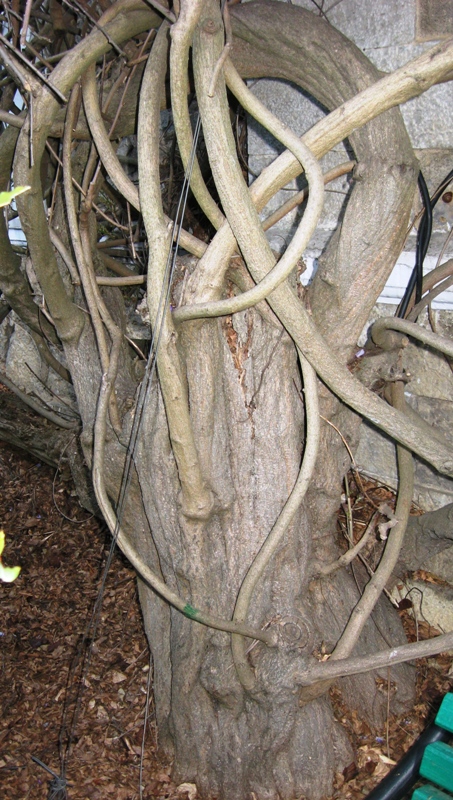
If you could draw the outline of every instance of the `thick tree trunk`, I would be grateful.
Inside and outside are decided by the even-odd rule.
[[[359,595],[351,574],[343,572],[336,577],[313,582],[313,556],[335,558],[333,509],[338,503],[345,458],[327,428],[319,463],[319,484],[325,479],[324,489],[315,488],[295,520],[253,597],[248,622],[258,627],[277,623],[280,647],[276,650],[256,643],[248,657],[257,677],[257,691],[245,692],[236,676],[228,635],[207,629],[170,610],[142,584],[140,591],[146,627],[154,659],[155,697],[160,743],[174,758],[175,780],[195,781],[202,797],[236,798],[254,795],[260,798],[291,798],[301,795],[315,799],[331,793],[334,775],[354,759],[344,731],[334,718],[327,695],[301,708],[292,673],[312,659],[312,651],[334,646]],[[176,470],[162,427],[163,410],[157,390],[147,413],[146,434],[136,463],[144,500],[159,555],[159,564],[166,582],[195,606],[230,620],[238,591],[251,562],[275,520],[296,480],[304,442],[304,412],[300,394],[300,376],[294,347],[286,335],[249,310],[230,321],[195,323],[180,338],[186,364],[193,421],[204,469],[215,496],[215,512],[208,523],[178,518],[178,485]],[[373,722],[383,723],[388,699],[376,690],[375,674],[343,681],[346,698]],[[390,605],[380,604],[356,652],[369,652],[405,638]],[[411,700],[412,669],[404,666],[391,674],[398,687],[395,708],[404,709]],[[193,553],[178,548],[182,527],[185,540],[192,535]]]
[[[245,312],[230,322],[195,323],[181,337],[187,371],[192,417],[204,471],[215,496],[215,512],[207,524],[177,518],[178,490],[174,464],[167,458],[162,469],[162,447],[152,429],[147,430],[148,447],[144,447],[137,466],[165,579],[195,606],[227,619],[231,617],[236,597],[248,567],[278,515],[297,477],[304,436],[303,406],[299,395],[300,380],[293,343],[277,328],[270,328],[253,312]],[[300,514],[253,599],[249,623],[259,627],[280,619],[282,639],[288,634],[288,642],[280,655],[257,643],[249,656],[259,678],[259,691],[248,696],[241,687],[232,660],[229,635],[206,629],[172,611],[170,631],[154,625],[155,614],[146,620],[154,661],[159,734],[167,731],[174,743],[176,779],[195,781],[202,796],[245,797],[252,791],[259,797],[292,797],[302,792],[320,796],[329,790],[332,766],[343,768],[351,757],[341,730],[332,720],[327,699],[318,700],[311,709],[299,709],[290,676],[291,667],[309,654],[316,639],[314,626],[308,615],[304,600],[311,546],[306,517]],[[180,525],[193,542],[193,554],[175,554]],[[322,765],[313,756],[321,734],[326,737]],[[310,756],[317,765],[309,778]],[[155,475],[154,481],[144,481],[144,475]],[[300,634],[291,639],[292,630]]]

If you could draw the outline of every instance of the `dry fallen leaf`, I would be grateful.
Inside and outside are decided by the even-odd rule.
[[[380,760],[385,764],[394,766],[396,763],[396,761],[395,760],[388,757],[381,753],[379,756]]]
[[[197,788],[195,784],[191,783],[181,783],[177,788],[178,795],[179,794],[187,793],[188,797],[188,800],[194,800],[197,796]]]
[[[123,673],[113,670],[109,675],[109,676],[112,681],[112,683],[117,684],[126,680],[127,680],[127,676]]]

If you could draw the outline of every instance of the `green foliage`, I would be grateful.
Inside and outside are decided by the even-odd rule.
[[[0,207],[8,206],[14,198],[19,195],[27,191],[32,187],[29,186],[18,186],[10,191],[0,192]]]
[[[3,565],[1,557],[4,549],[5,543],[5,534],[3,530],[0,530],[0,580],[4,582],[13,582],[18,576],[22,568],[18,566],[12,567],[7,567]],[[0,198],[2,196],[0,193]]]

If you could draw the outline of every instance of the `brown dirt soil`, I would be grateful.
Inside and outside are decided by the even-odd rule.
[[[60,775],[60,757],[66,753],[66,772],[69,800],[138,800],[140,763],[149,666],[149,657],[137,596],[134,572],[116,551],[108,571],[97,629],[88,629],[110,545],[104,525],[80,508],[71,483],[53,470],[0,443],[0,525],[6,532],[5,564],[22,566],[20,577],[12,584],[0,583],[0,638],[1,658],[0,681],[0,793],[5,800],[46,800],[52,775],[32,760],[33,755]],[[353,737],[358,757],[338,779],[333,799],[358,800],[370,791],[406,751],[433,715],[442,695],[451,688],[453,678],[451,653],[419,662],[417,702],[412,712],[403,719],[389,718],[385,731],[373,732],[343,707],[340,692],[335,687],[331,693],[337,715]],[[156,734],[151,696],[143,768],[143,800],[187,798],[188,790],[171,783],[169,763],[162,762],[156,751]],[[363,512],[363,491],[353,502],[359,522],[374,512],[372,504]],[[403,612],[409,640],[415,637],[415,629],[407,611]],[[84,668],[87,636],[92,645],[88,667]],[[67,730],[72,731],[73,743],[67,753]],[[433,632],[422,627],[423,637]],[[368,495],[375,489],[367,484]]]

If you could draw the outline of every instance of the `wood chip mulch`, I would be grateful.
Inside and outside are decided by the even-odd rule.
[[[22,566],[20,577],[12,584],[0,583],[0,795],[7,800],[48,800],[50,775],[32,759],[33,755],[59,776],[61,755],[67,746],[66,730],[72,731],[73,741],[67,757],[68,799],[73,800],[138,800],[140,760],[148,682],[149,655],[138,602],[134,572],[116,551],[108,573],[96,633],[88,628],[111,542],[104,525],[81,509],[70,481],[51,469],[0,443],[0,527],[6,532],[5,564]],[[389,718],[385,731],[373,732],[343,706],[340,692],[335,687],[330,694],[338,717],[347,728],[356,746],[357,758],[338,779],[334,799],[360,800],[377,784],[430,721],[444,693],[450,690],[453,682],[452,653],[419,661],[416,707],[403,719]],[[143,800],[186,800],[193,787],[176,787],[170,779],[170,764],[161,761],[157,752],[152,696],[150,700],[142,778]],[[402,611],[409,639],[415,638],[415,627],[407,611]],[[88,668],[83,670],[87,633],[93,640]]]
[[[0,639],[1,659],[0,682],[0,795],[8,800],[40,800],[48,797],[50,775],[31,759],[33,755],[60,775],[59,740],[64,725],[71,730],[75,709],[77,713],[73,744],[67,759],[68,797],[74,800],[132,800],[138,798],[139,770],[149,664],[149,654],[138,601],[134,573],[117,551],[107,575],[103,601],[88,668],[80,691],[81,670],[87,649],[83,642],[99,589],[111,541],[104,526],[80,507],[71,484],[49,467],[29,459],[21,453],[0,445],[0,525],[6,532],[5,564],[22,566],[20,577],[12,584],[0,583]],[[151,696],[143,773],[144,799],[178,797],[170,779],[169,766],[156,759],[156,734]]]

